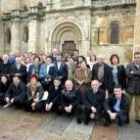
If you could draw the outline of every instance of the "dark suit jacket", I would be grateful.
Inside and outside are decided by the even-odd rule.
[[[60,103],[59,98],[61,93],[62,87],[62,85],[59,86],[57,90],[55,90],[55,86],[53,85],[52,85],[49,90],[48,93],[48,97],[46,101],[46,104],[49,104],[51,101],[54,105],[56,102],[56,104]]]
[[[87,109],[90,110],[93,105],[97,110],[97,113],[100,113],[103,109],[103,104],[105,100],[105,92],[101,89],[100,89],[95,93],[93,93],[93,91],[90,87],[85,94],[85,101],[84,102]]]
[[[22,81],[25,83],[27,82],[27,75],[26,66],[22,64],[21,65],[19,69],[17,69],[16,64],[15,64],[11,66],[10,73],[13,78],[13,75],[17,74],[15,73],[19,73],[22,75],[20,76]]]
[[[55,66],[58,78],[59,76],[63,77],[61,78],[61,82],[64,83],[67,78],[68,74],[67,67],[65,63],[63,62],[61,62],[61,65],[59,71],[58,68],[57,63],[56,61]]]
[[[102,89],[106,90],[106,89],[110,92],[112,90],[113,84],[113,80],[111,74],[112,76],[111,69],[108,65],[104,63],[104,75],[101,87]],[[99,63],[97,63],[93,65],[92,72],[92,80],[99,80],[98,77],[98,75]]]
[[[0,64],[0,75],[6,74],[10,74],[11,64],[9,62],[5,64],[3,63]]]
[[[115,94],[111,94],[107,100],[105,101],[104,106],[106,112],[110,110],[110,111],[114,111],[114,108],[113,108],[117,101],[115,97]],[[129,105],[129,99],[125,96],[127,95],[123,94],[122,95],[120,106],[121,111],[120,112],[122,113],[129,114],[129,107],[130,103]]]
[[[20,101],[24,101],[24,100],[26,96],[26,85],[22,82],[21,81],[17,87],[12,83],[8,89],[6,93],[5,99],[7,97],[11,98],[15,98],[14,99],[15,102]]]
[[[117,68],[118,71],[117,76],[118,80],[118,84],[122,86],[123,89],[127,88],[126,87],[126,80],[125,69],[123,65],[119,65]],[[113,74],[111,74],[112,78],[113,80]],[[114,82],[113,84],[113,88],[115,86]],[[111,68],[111,73],[113,69],[114,68]],[[112,90],[113,92],[113,89]]]

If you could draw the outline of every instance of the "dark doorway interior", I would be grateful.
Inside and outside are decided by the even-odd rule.
[[[70,55],[74,53],[72,52],[76,49],[76,45],[74,41],[65,41],[62,47],[62,55],[64,56],[66,54],[70,54]]]

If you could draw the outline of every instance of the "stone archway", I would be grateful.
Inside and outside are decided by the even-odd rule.
[[[75,24],[71,22],[64,22],[62,23],[61,23],[53,29],[50,39],[51,45],[51,51],[53,48],[57,48],[61,53],[65,53],[66,52],[70,54],[73,48],[74,49],[79,49],[79,51],[82,45],[82,33],[79,27]],[[74,46],[71,46],[70,43],[72,44],[72,42]],[[68,48],[63,48],[66,47]],[[67,51],[69,50],[70,52]]]

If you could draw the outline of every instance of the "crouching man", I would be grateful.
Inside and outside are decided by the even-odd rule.
[[[11,105],[14,105],[18,107],[23,107],[26,96],[26,85],[21,81],[20,77],[19,77],[15,75],[13,78],[13,82],[8,89],[5,96],[6,103],[8,103],[3,107],[7,107]]]
[[[105,102],[104,104],[105,112],[106,110],[105,117],[106,121],[105,126],[109,126],[112,122],[116,120],[118,124],[118,125],[122,125],[126,123],[126,124],[129,123],[129,100],[126,96],[122,91],[122,87],[119,85],[118,85],[114,87],[114,94],[111,94]]]
[[[86,105],[85,113],[85,117],[84,124],[87,125],[88,125],[88,124],[90,120],[91,119],[95,119],[99,118],[98,119],[102,117],[103,108],[103,104],[105,100],[105,92],[101,89],[100,88],[100,84],[98,80],[93,80],[91,83],[91,87],[86,91],[85,96],[85,107]]]
[[[59,108],[58,108],[60,113],[64,113],[68,115],[69,115],[73,114],[76,110],[79,103],[80,98],[81,100],[81,95],[82,95],[80,91],[81,90],[76,89],[74,86],[72,81],[71,80],[67,80],[65,83],[65,87],[64,88],[61,92],[60,99],[60,103]]]

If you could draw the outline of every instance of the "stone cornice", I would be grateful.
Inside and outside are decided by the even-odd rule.
[[[136,4],[136,1],[138,0],[100,0],[96,1],[97,0],[93,1],[92,2],[92,6],[96,8],[100,8],[108,6],[108,7],[115,6],[125,5]]]

